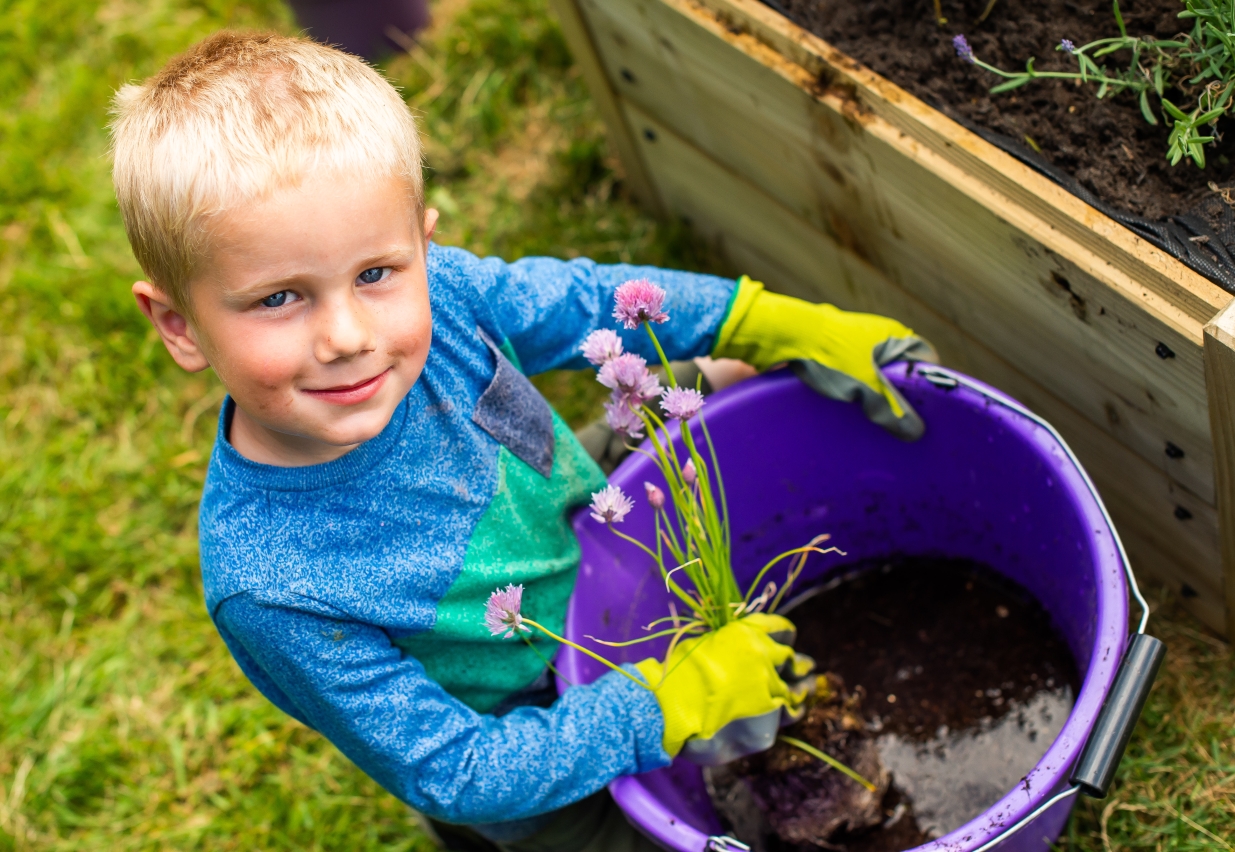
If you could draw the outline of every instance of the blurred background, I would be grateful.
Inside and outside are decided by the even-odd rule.
[[[252,689],[231,660],[203,608],[197,560],[196,509],[223,391],[211,374],[188,375],[177,369],[133,305],[128,286],[141,275],[124,237],[111,189],[105,128],[109,99],[117,86],[152,74],[173,54],[220,27],[310,30],[315,36],[368,54],[400,88],[419,119],[426,146],[428,203],[442,212],[437,241],[511,259],[535,253],[728,272],[721,254],[695,242],[683,227],[655,221],[624,199],[620,169],[544,0],[431,0],[426,8],[392,1],[379,30],[361,28],[343,0],[302,0],[295,12],[277,0],[0,0],[0,635],[0,850],[290,849],[431,850],[412,812],[365,777],[322,738],[287,718]],[[1229,649],[1156,591],[1155,631],[1169,644],[1169,656],[1111,799],[1082,802],[1060,846],[1069,849],[1235,849],[1235,769],[1216,745],[1235,738],[1235,699]],[[567,420],[577,427],[597,413],[601,396],[590,374],[553,373],[535,380]],[[1208,836],[1187,826],[1203,813]]]

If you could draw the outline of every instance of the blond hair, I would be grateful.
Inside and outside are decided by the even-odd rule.
[[[146,275],[182,310],[190,309],[187,286],[206,249],[206,219],[298,183],[309,170],[338,169],[373,178],[395,177],[405,179],[419,219],[423,220],[423,185],[420,143],[412,116],[393,85],[360,59],[306,39],[273,34],[221,31],[170,61],[159,73],[139,85],[126,85],[116,93],[111,126],[114,186],[129,242]]]

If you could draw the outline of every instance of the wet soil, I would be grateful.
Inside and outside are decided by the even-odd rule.
[[[1216,225],[1214,193],[1208,182],[1229,188],[1235,176],[1235,122],[1219,122],[1220,143],[1206,148],[1207,167],[1202,171],[1186,159],[1172,168],[1165,158],[1169,128],[1161,118],[1157,127],[1146,123],[1134,95],[1124,94],[1097,100],[1094,87],[1060,80],[1038,80],[1009,93],[990,95],[989,88],[1001,81],[997,76],[957,59],[952,37],[965,33],[979,59],[1008,71],[1023,71],[1027,59],[1035,57],[1038,71],[1076,71],[1074,62],[1054,49],[1065,37],[1078,45],[1119,34],[1108,0],[1040,0],[1031,4],[998,0],[986,21],[977,23],[987,0],[942,0],[946,25],[936,24],[932,0],[764,0],[791,19],[954,119],[993,130],[1035,149],[1112,206],[1152,220],[1187,212],[1203,204],[1210,209],[1198,212]],[[1121,0],[1120,6],[1129,34],[1170,38],[1189,28],[1175,16],[1184,8],[1180,0]],[[1108,61],[1112,69],[1129,58],[1118,52]],[[1150,99],[1156,113],[1161,111],[1154,97]],[[1178,92],[1167,97],[1180,104]]]
[[[882,852],[911,848],[959,827],[1005,795],[1042,756],[1062,727],[1080,685],[1070,651],[1041,606],[1026,592],[983,566],[956,560],[905,559],[852,571],[844,582],[803,600],[787,613],[799,627],[798,649],[814,657],[827,683],[802,721],[784,730],[847,764],[877,786],[873,793],[790,745],[779,743],[770,751],[709,772],[709,781],[718,811],[737,836],[761,852],[822,848]]]

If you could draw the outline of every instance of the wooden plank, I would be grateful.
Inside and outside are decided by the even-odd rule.
[[[819,38],[801,28],[759,0],[668,0],[669,6],[690,10],[716,21],[731,40],[748,34],[804,69],[832,89],[848,90],[858,105],[960,166],[967,172],[1062,231],[1090,251],[1105,258],[1176,305],[1186,305],[1194,316],[1204,321],[1229,301],[1229,296],[1217,286],[1084,203],[1070,193]]]
[[[1224,635],[1224,625],[1227,621],[1225,605],[1221,589],[1213,584],[1212,578],[1202,575],[1196,566],[1185,563],[1154,540],[1140,534],[1143,528],[1120,519],[1118,527],[1140,583],[1148,578],[1161,583],[1176,593],[1181,603],[1206,626],[1219,635]],[[1111,512],[1122,519],[1126,517],[1111,501],[1106,501]],[[1134,602],[1130,608],[1134,616],[1138,614]]]
[[[642,105],[703,147],[710,128],[716,139],[749,137],[770,120],[795,136],[816,136],[839,149],[850,149],[853,134],[836,134],[836,128],[802,121],[795,94],[767,85],[742,85],[751,69],[734,62],[735,49],[803,92],[832,106],[826,122],[850,123],[858,134],[882,136],[905,148],[910,160],[931,152],[979,168],[981,181],[1002,186],[1001,194],[1019,204],[1052,213],[1052,228],[1070,228],[1078,239],[1109,253],[1115,245],[1122,263],[1137,259],[1147,267],[1135,270],[1142,286],[1161,289],[1167,311],[1178,308],[1202,324],[1229,300],[1228,294],[999,150],[794,25],[756,0],[579,0],[597,35],[597,46],[618,91]],[[834,58],[833,66],[814,53],[816,71],[797,64],[744,31],[749,21],[734,22],[713,12],[708,7],[749,8],[797,33],[804,44],[814,44]],[[708,122],[716,94],[737,84],[747,116],[735,124],[726,117]],[[628,72],[648,62],[641,90],[637,81],[618,78],[619,65],[611,62],[614,47],[625,48],[634,61],[619,66]],[[666,109],[659,110],[645,99],[661,96]],[[775,159],[769,152],[773,147],[757,159]]]
[[[630,130],[617,103],[615,94],[598,59],[588,28],[574,0],[548,0],[586,85],[608,130],[610,141],[624,168],[624,182],[627,190],[634,199],[656,213],[664,213],[660,200],[642,162]]]
[[[1054,423],[1086,465],[1124,536],[1137,571],[1168,581],[1178,590],[1184,582],[1198,594],[1183,601],[1211,627],[1222,627],[1221,578],[1216,511],[1090,422],[1046,388],[881,273],[869,263],[694,147],[667,127],[628,103],[623,105],[633,126],[652,128],[652,138],[639,137],[642,155],[668,207],[686,217],[696,232],[714,244],[736,273],[746,271],[778,290],[814,300],[827,300],[847,308],[894,315],[931,339],[940,350],[945,363],[1005,390]],[[1182,521],[1175,513],[1181,506],[1189,517]]]
[[[580,0],[603,61],[620,94],[884,272],[890,278],[1049,387],[1090,420],[1205,501],[1213,500],[1213,463],[1201,356],[1202,322],[1231,298],[1208,282],[1182,307],[1093,253],[920,142],[872,114],[855,114],[855,101],[816,86],[815,77],[749,35],[733,34],[714,18],[700,23],[698,9],[682,11],[688,0]],[[1183,459],[1166,455],[1167,441],[1184,451]],[[1164,360],[1154,354],[1161,342],[1175,355]]]
[[[1224,589],[1227,616],[1226,637],[1235,642],[1235,304],[1220,312],[1205,328],[1204,352],[1216,468],[1217,509],[1222,531],[1221,548],[1225,584]]]

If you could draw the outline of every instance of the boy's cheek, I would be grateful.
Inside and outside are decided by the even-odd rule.
[[[411,383],[415,381],[423,368],[432,344],[432,317],[426,286],[404,309],[385,318],[384,339],[391,356],[404,362],[405,372],[414,373]]]
[[[262,410],[276,410],[290,406],[298,364],[297,347],[287,344],[270,346],[251,338],[248,346],[229,347],[218,353],[211,363],[222,382],[236,398],[249,397],[251,405],[260,406]]]

